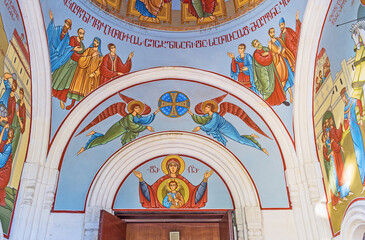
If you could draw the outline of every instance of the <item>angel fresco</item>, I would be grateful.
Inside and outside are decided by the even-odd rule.
[[[253,121],[241,108],[232,103],[224,102],[220,104],[220,110],[218,113],[218,105],[224,98],[228,94],[221,96],[214,99],[205,101],[196,105],[195,110],[199,115],[193,114],[190,109],[188,111],[192,118],[194,122],[201,125],[193,129],[193,133],[201,130],[205,132],[209,135],[211,135],[224,145],[226,145],[227,139],[224,137],[227,137],[239,143],[253,147],[260,150],[269,155],[266,149],[261,147],[260,143],[254,138],[258,138],[258,136],[254,134],[248,135],[240,135],[236,128],[229,122],[222,117],[228,112],[238,117],[246,123],[250,127],[259,133],[269,138]]]
[[[151,108],[147,105],[141,102],[142,101],[135,100],[119,93],[119,95],[124,101],[128,103],[127,108],[128,113],[125,111],[126,103],[120,102],[111,105],[102,112],[90,123],[81,131],[78,135],[86,131],[95,125],[101,122],[111,116],[118,114],[124,117],[110,127],[105,134],[98,133],[93,130],[85,136],[91,136],[91,137],[84,147],[81,148],[77,154],[78,155],[88,149],[101,145],[105,144],[121,136],[121,142],[123,146],[138,137],[139,133],[147,129],[152,132],[155,130],[150,126],[145,126],[152,122],[155,118],[155,115],[161,110],[157,109],[154,113],[147,116],[141,116],[151,113]]]
[[[184,171],[185,167],[185,162],[179,155],[170,155],[165,157],[161,164],[161,167],[165,175],[157,180],[156,182],[151,185],[147,184],[144,180],[141,171],[133,170],[134,175],[139,179],[139,196],[142,207],[147,208],[168,208],[172,209],[181,208],[200,208],[204,207],[207,201],[207,182],[209,177],[213,174],[213,170],[205,171],[203,180],[199,185],[195,186],[189,182],[186,178],[181,175]]]

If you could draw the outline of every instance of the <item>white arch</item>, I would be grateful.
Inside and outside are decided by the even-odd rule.
[[[117,194],[120,184],[127,175],[140,164],[148,160],[164,154],[183,154],[197,158],[209,165],[218,172],[225,181],[231,192],[237,211],[237,218],[240,240],[244,237],[243,225],[246,221],[247,226],[255,225],[255,229],[262,229],[261,217],[257,218],[245,218],[241,213],[248,209],[260,210],[259,200],[253,183],[249,175],[240,162],[235,156],[220,144],[206,137],[192,133],[172,132],[168,133],[159,133],[143,137],[134,141],[121,149],[117,152],[105,163],[96,176],[88,195],[85,209],[86,213],[98,214],[98,211],[93,211],[93,209],[111,209],[115,195]],[[90,219],[98,219],[94,217],[85,216],[86,222]],[[92,228],[84,230],[89,231],[95,231],[95,229]],[[84,224],[87,226],[92,224]]]
[[[349,206],[343,219],[341,226],[341,230],[340,239],[345,240],[362,239],[365,234],[365,199],[362,199],[355,202]]]

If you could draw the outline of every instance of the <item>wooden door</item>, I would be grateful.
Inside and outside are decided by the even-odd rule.
[[[98,239],[101,240],[126,240],[126,225],[125,221],[101,209],[100,218],[99,232]]]
[[[232,216],[232,212],[228,210],[221,220],[219,224],[220,240],[233,240],[234,238],[233,229]]]

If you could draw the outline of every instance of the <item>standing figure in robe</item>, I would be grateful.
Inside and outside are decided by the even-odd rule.
[[[17,147],[20,139],[20,135],[24,133],[25,129],[26,119],[26,108],[24,102],[24,89],[20,87],[19,93],[20,99],[18,100],[16,104],[17,104],[16,117],[15,115],[11,124],[11,128],[14,130],[14,137],[12,143],[12,150],[14,157],[17,150]]]
[[[156,23],[158,22],[157,20],[157,16],[159,12],[161,12],[162,9],[165,3],[168,3],[172,1],[170,0],[136,0],[135,7],[136,10],[143,16],[143,20],[147,22],[148,18],[152,18],[152,21]]]
[[[183,169],[182,165],[186,165],[185,164],[181,157],[176,155],[170,155],[165,158],[162,163],[162,168],[166,175],[160,178],[154,183],[150,185],[145,182],[142,175],[139,171],[135,170],[133,172],[135,176],[139,179],[139,194],[140,200],[142,207],[147,208],[167,208],[163,205],[163,201],[159,201],[159,197],[163,199],[166,196],[158,196],[158,190],[160,186],[163,182],[167,180],[167,182],[171,180],[187,184],[187,189],[185,189],[185,192],[189,192],[189,197],[187,201],[181,206],[181,200],[178,201],[180,208],[200,208],[204,207],[207,201],[207,182],[209,177],[213,174],[213,170],[207,171],[204,174],[204,179],[199,185],[195,186],[182,176]]]
[[[286,46],[282,39],[275,37],[275,29],[270,27],[269,32],[270,39],[268,43],[268,47],[271,51],[273,56],[273,61],[277,71],[279,79],[285,92],[288,91],[290,95],[290,103],[294,102],[293,101],[293,95],[291,87],[294,85],[295,58],[293,54]]]
[[[324,164],[325,166],[326,171],[331,194],[331,198],[332,206],[334,210],[337,210],[336,205],[343,202],[341,200],[341,195],[339,190],[339,186],[338,182],[336,169],[334,164],[333,155],[331,148],[331,144],[329,136],[329,131],[324,131],[322,136],[323,148],[323,156],[325,160]]]
[[[263,47],[259,41],[255,39],[252,42],[252,46],[256,49],[253,56],[253,68],[254,72],[255,84],[258,90],[261,94],[264,100],[268,102],[271,106],[279,105],[282,103],[287,106],[291,105],[286,101],[286,97],[281,83],[279,80],[279,76],[276,70],[275,66],[273,62],[273,57],[272,53],[269,48]]]
[[[105,144],[121,136],[121,143],[123,146],[138,137],[139,133],[147,129],[152,132],[155,130],[150,126],[145,126],[151,123],[155,119],[155,115],[159,112],[159,109],[154,112],[154,113],[147,116],[141,116],[140,114],[144,112],[144,104],[137,100],[133,100],[127,106],[129,114],[125,116],[120,120],[114,124],[107,130],[105,134],[98,133],[92,130],[87,136],[91,136],[91,137],[84,147],[81,148],[77,154],[78,155],[88,149],[101,145]]]
[[[131,70],[132,64],[131,60],[134,55],[132,51],[129,55],[125,64],[124,64],[116,53],[116,48],[115,44],[111,43],[107,45],[110,52],[110,53],[104,56],[103,60],[100,67],[100,85],[108,82],[112,79],[122,75],[125,73],[127,73]]]
[[[14,78],[11,87],[8,79],[6,82],[4,79],[4,84],[8,85],[0,100],[0,102],[6,106],[7,113],[6,116],[0,116],[0,131],[2,131],[5,125],[9,124],[10,125],[13,121],[13,119],[16,113],[16,104],[15,93],[17,89],[17,82]],[[5,141],[8,137],[8,130],[10,129],[5,129],[2,140]]]
[[[343,155],[342,150],[341,141],[343,132],[342,131],[342,124],[340,124],[339,129],[336,129],[332,116],[329,119],[329,133],[333,158],[336,170],[339,187],[339,190],[341,194],[341,198],[345,201],[347,200],[346,196],[350,196],[353,194],[350,190],[350,186],[351,182],[349,178],[348,177],[345,164],[342,155]]]
[[[216,20],[216,18],[213,14],[214,11],[217,4],[217,0],[182,0],[183,3],[187,3],[188,5],[188,10],[190,14],[197,18],[199,23],[203,22],[205,18],[209,17],[212,21]]]
[[[7,186],[9,182],[11,174],[12,166],[12,141],[14,136],[14,132],[12,128],[9,130],[9,126],[7,123],[1,131],[0,138],[0,205],[4,207],[6,204],[5,197],[6,199],[6,193],[5,189]],[[7,138],[6,140],[2,140],[4,135],[5,129],[7,129],[8,131]]]
[[[68,54],[70,56],[66,63],[57,69],[52,73],[52,95],[60,100],[60,105],[63,110],[65,107],[65,103],[67,100],[67,96],[71,82],[73,78],[80,58],[82,54],[85,50],[85,47],[82,41],[84,38],[85,31],[80,27],[77,32],[79,36],[74,36],[70,37],[69,45],[74,48],[70,48]]]
[[[215,138],[225,146],[226,146],[227,139],[224,137],[227,137],[241,144],[253,147],[264,152],[269,155],[266,149],[261,147],[260,143],[254,138],[259,138],[255,134],[247,135],[240,135],[236,128],[229,122],[225,120],[222,116],[217,113],[218,105],[215,101],[211,100],[207,100],[202,104],[202,108],[206,115],[201,116],[193,114],[190,109],[188,111],[192,118],[194,122],[201,125],[194,128],[193,131],[194,132],[201,130],[205,132]]]
[[[296,14],[296,31],[293,30],[293,29],[286,27],[284,18],[281,18],[279,21],[279,25],[281,32],[279,38],[281,38],[285,44],[288,49],[293,53],[295,60],[297,56],[298,45],[300,33],[301,23],[299,19],[299,9]]]
[[[81,56],[78,61],[78,65],[69,88],[69,91],[67,95],[68,98],[72,99],[72,103],[65,108],[69,110],[75,105],[75,101],[79,101],[99,86],[100,78],[100,66],[102,62],[103,58],[101,50],[101,38],[95,37],[92,44],[87,48]]]
[[[51,72],[53,72],[67,62],[71,56],[70,52],[74,47],[70,46],[69,43],[70,37],[68,31],[71,30],[72,23],[71,19],[66,19],[64,25],[65,26],[54,26],[54,19],[53,14],[51,10],[49,10],[49,15],[51,20],[47,28],[47,33],[49,52],[50,56],[51,68]]]
[[[350,129],[350,131],[353,143],[356,158],[358,169],[360,174],[361,182],[363,186],[361,194],[365,191],[365,156],[364,143],[361,131],[361,127],[363,127],[362,116],[363,118],[363,112],[362,105],[360,99],[352,98],[347,95],[346,88],[343,88],[340,93],[341,97],[345,104],[344,113],[344,130]],[[361,119],[358,121],[357,119],[356,108],[358,108],[360,115]]]
[[[245,53],[246,48],[246,44],[239,44],[238,49],[239,55],[235,58],[233,53],[230,52],[226,54],[232,59],[231,68],[231,75],[232,79],[236,80],[241,84],[245,86],[250,89],[257,94],[259,94],[254,82],[253,69],[253,62],[251,54]]]

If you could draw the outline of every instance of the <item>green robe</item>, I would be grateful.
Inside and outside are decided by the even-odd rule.
[[[269,52],[270,50],[269,48],[265,47],[264,46],[262,50],[258,49],[255,51],[253,59],[253,66],[254,78],[255,84],[258,90],[261,94],[264,100],[265,100],[270,97],[274,90],[275,86],[275,74],[278,78],[278,76],[274,63],[272,62],[267,66],[262,65],[257,62],[255,58],[255,53],[258,51]]]
[[[132,114],[128,114],[128,115],[124,117],[120,120],[111,126],[104,135],[99,133],[95,133],[86,144],[85,149],[88,149],[96,146],[105,144],[115,139],[121,135],[121,141],[122,145],[124,145],[138,137],[139,133],[145,130],[148,127],[141,124],[147,124],[151,123],[156,115],[152,114],[146,117],[142,117],[139,113],[135,118]]]
[[[78,63],[70,58],[66,63],[52,73],[52,89],[60,91],[65,89],[69,89],[71,83],[77,67]],[[81,45],[82,51],[76,52],[81,55],[85,50],[85,46],[81,41]]]

